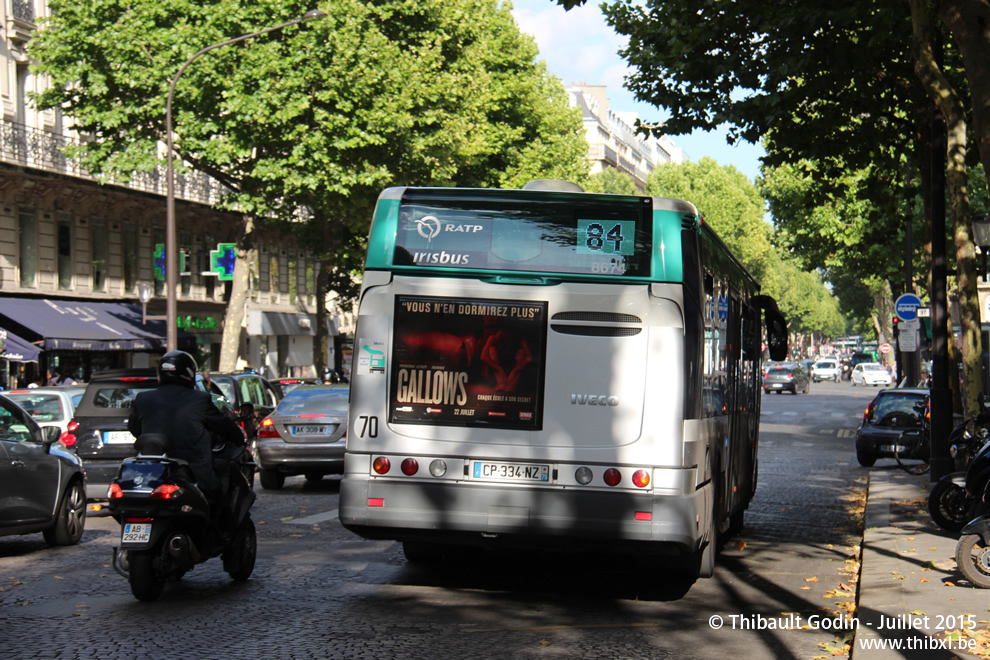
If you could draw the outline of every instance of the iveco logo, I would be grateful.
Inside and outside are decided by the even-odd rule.
[[[571,394],[571,405],[587,405],[610,406],[617,406],[619,402],[618,398],[614,396],[602,395]]]
[[[440,221],[434,216],[426,216],[416,220],[417,230],[420,235],[430,241],[440,233],[441,229]]]

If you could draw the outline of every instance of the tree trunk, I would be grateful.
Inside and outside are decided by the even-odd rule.
[[[256,261],[256,253],[253,248],[254,217],[250,215],[244,215],[244,229],[236,248],[237,257],[235,262],[230,300],[228,302],[224,321],[219,368],[220,372],[230,372],[236,370],[239,351],[242,325],[248,297],[250,264]]]
[[[969,416],[980,411],[979,400],[982,389],[982,356],[980,314],[977,287],[972,222],[967,186],[967,171],[965,159],[967,145],[965,109],[956,91],[942,73],[931,48],[931,38],[934,28],[924,0],[911,0],[913,31],[913,52],[916,72],[925,89],[934,100],[946,123],[947,131],[947,186],[953,223],[953,239],[956,256],[957,293],[961,328],[961,355],[963,367],[963,387],[961,405],[963,414]],[[949,325],[951,338],[951,317]],[[949,386],[955,388],[955,382]]]

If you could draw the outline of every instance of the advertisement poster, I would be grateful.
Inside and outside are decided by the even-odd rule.
[[[542,413],[547,317],[547,303],[526,301],[396,296],[392,359],[390,366],[390,421],[398,423],[421,423],[537,430],[542,429]]]

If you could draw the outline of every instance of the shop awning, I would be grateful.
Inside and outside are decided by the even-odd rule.
[[[247,334],[253,336],[316,336],[318,316],[314,314],[267,312],[259,310],[248,310]],[[328,315],[327,318],[329,335],[333,336],[338,334],[338,330],[334,321]]]
[[[40,351],[39,347],[34,345],[15,334],[7,330],[0,328],[0,360],[5,360],[13,362],[37,362]]]
[[[152,321],[142,324],[141,304],[88,301],[75,301],[0,297],[0,327],[9,327],[22,337],[40,342],[40,347],[46,351],[65,350],[90,351],[157,351],[166,349],[166,322]],[[180,330],[178,337],[179,349],[194,350],[196,337]]]

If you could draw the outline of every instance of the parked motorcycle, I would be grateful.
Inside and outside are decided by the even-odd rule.
[[[166,582],[178,580],[196,565],[214,557],[221,557],[225,571],[236,581],[247,580],[253,571],[256,555],[256,531],[250,516],[250,509],[256,497],[248,484],[247,475],[254,472],[254,463],[243,449],[226,446],[214,448],[214,463],[222,466],[223,495],[214,512],[203,492],[196,485],[193,475],[186,462],[167,457],[168,437],[158,434],[143,434],[136,441],[137,456],[124,461],[110,487],[109,511],[121,526],[120,548],[114,548],[113,564],[116,571],[128,579],[133,595],[141,601],[153,601],[160,596]]]
[[[975,456],[990,440],[990,420],[984,412],[956,427],[949,436],[950,454],[954,462],[955,471],[942,477],[931,489],[928,500],[928,510],[934,522],[947,531],[958,533],[976,514],[974,507],[977,501],[966,488],[967,470]]]
[[[984,445],[971,462],[966,474],[966,490],[975,503],[974,508],[978,507],[981,514],[966,524],[961,531],[962,535],[957,544],[955,554],[957,565],[961,573],[973,584],[982,588],[990,588],[990,514],[986,513],[990,510],[990,443]]]

